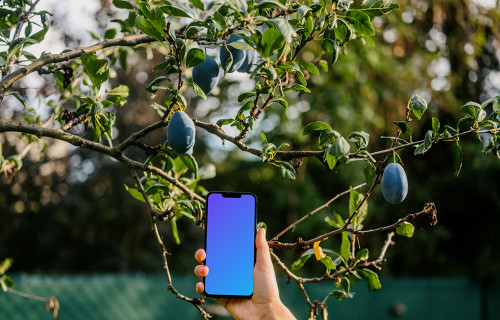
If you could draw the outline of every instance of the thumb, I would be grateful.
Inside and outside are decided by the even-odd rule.
[[[266,229],[262,228],[258,230],[256,238],[256,247],[257,251],[256,256],[256,268],[264,271],[273,270],[273,266],[272,263],[268,244],[266,240]]]

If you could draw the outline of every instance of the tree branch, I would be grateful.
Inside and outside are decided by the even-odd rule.
[[[304,287],[302,279],[289,270],[286,266],[273,251],[270,251],[272,259],[273,259],[280,268],[284,271],[288,278],[294,280],[296,283],[299,289],[302,293],[304,296],[309,308],[309,317],[313,316],[315,306],[311,301],[307,292]]]
[[[191,199],[196,199],[205,205],[205,199],[192,191],[186,186],[159,168],[141,163],[125,156],[118,150],[83,138],[73,134],[65,132],[59,129],[52,129],[35,126],[17,122],[8,122],[0,121],[0,132],[21,132],[35,135],[39,137],[47,137],[67,142],[75,146],[81,147],[108,155],[123,163],[129,167],[151,172],[159,175],[180,189]]]
[[[155,211],[142,185],[135,169],[131,169],[131,173],[135,180],[138,189],[143,196],[150,211],[150,217],[153,234],[155,235],[163,261],[163,265],[167,279],[168,283],[168,290],[172,292],[176,297],[182,300],[190,303],[198,309],[203,319],[208,319],[212,317],[202,306],[206,298],[190,298],[182,294],[174,287],[168,264],[167,255],[169,254],[166,249],[165,245],[159,233],[154,213]]]
[[[360,188],[366,185],[366,183],[364,183],[352,188],[338,194],[332,198],[327,202],[321,206],[315,209],[309,213],[293,223],[279,233],[274,237],[270,240],[272,241],[276,241],[281,236],[285,233],[289,231],[290,229],[295,228],[296,225],[305,220],[314,214],[326,208],[333,202],[342,196],[351,192],[351,190],[355,190]]]
[[[57,318],[58,312],[60,307],[59,306],[59,302],[57,298],[53,296],[49,297],[44,297],[30,294],[16,290],[12,288],[8,287],[7,292],[21,297],[27,299],[39,301],[44,303],[47,312],[51,312],[54,319]]]
[[[403,222],[413,219],[423,214],[427,214],[434,218],[437,212],[434,203],[430,202],[425,204],[423,210],[414,214],[410,214],[394,223],[388,226],[364,231],[360,230],[356,230],[348,225],[351,225],[347,222],[343,227],[329,232],[309,240],[304,241],[300,240],[296,242],[292,243],[282,243],[278,241],[271,240],[268,242],[270,247],[274,248],[287,249],[291,249],[297,247],[303,247],[312,245],[315,242],[323,240],[334,235],[339,234],[346,231],[350,232],[354,234],[361,234],[359,235],[367,234],[395,229]]]

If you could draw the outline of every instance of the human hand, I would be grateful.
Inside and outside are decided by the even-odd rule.
[[[236,319],[296,319],[293,315],[282,303],[279,296],[279,292],[268,246],[265,236],[265,229],[259,229],[257,233],[255,242],[257,251],[256,256],[256,261],[253,273],[254,291],[251,299],[235,298],[213,298],[221,305]],[[201,279],[208,275],[209,271],[208,267],[204,265],[197,265],[194,270],[195,275]],[[206,256],[204,249],[198,249],[195,254],[195,259],[200,263],[204,263]],[[203,294],[204,290],[204,283],[199,281],[196,285],[196,290],[199,294]]]

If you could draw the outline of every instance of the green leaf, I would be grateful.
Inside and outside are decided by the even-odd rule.
[[[193,48],[188,51],[186,59],[186,68],[190,68],[200,64],[201,63],[205,60],[205,54],[202,49],[197,48]]]
[[[14,261],[12,258],[5,258],[0,264],[0,275],[2,275],[6,273],[7,271],[12,265]]]
[[[264,133],[263,132],[259,132],[259,134],[261,138],[263,146],[264,148],[268,143],[268,141]]]
[[[115,38],[115,37],[117,33],[116,29],[112,28],[107,30],[106,30],[104,34],[104,38],[107,39],[111,39]]]
[[[205,10],[204,5],[204,3],[200,0],[187,0],[197,8],[203,11]]]
[[[142,193],[137,189],[135,188],[130,188],[126,185],[125,184],[125,189],[136,199],[142,202],[145,202],[145,200]]]
[[[321,259],[320,260],[326,268],[328,270],[335,270],[336,268],[335,264],[333,262],[332,258],[329,256],[327,256]]]
[[[203,90],[194,82],[192,82],[193,88],[194,93],[199,96],[206,100],[207,98],[207,97]]]
[[[98,59],[94,53],[82,53],[81,57],[85,72],[89,78],[96,89],[98,90],[104,82],[108,80],[109,74],[108,61],[105,59]]]
[[[282,179],[295,180],[296,178],[296,173],[295,169],[290,163],[285,161],[282,161],[278,164],[280,164],[280,175]]]
[[[222,127],[224,125],[228,125],[233,123],[234,121],[234,119],[230,118],[232,119],[221,119],[216,122],[216,125],[220,127]]]
[[[354,0],[338,0],[337,4],[337,8],[340,9],[344,10],[348,10],[353,1]]]
[[[349,135],[347,139],[348,139],[349,142],[357,143],[355,144],[359,147],[357,148],[365,149],[367,146],[369,142],[369,134],[363,131],[357,131],[359,132],[354,132]]]
[[[421,144],[417,146],[414,155],[423,154],[429,150],[432,144],[432,140],[433,134],[432,130],[428,130],[426,134],[424,139],[424,143]]]
[[[410,223],[406,221],[405,220],[402,224],[397,227],[396,232],[399,235],[410,238],[413,236],[415,227]]]
[[[337,131],[333,130],[322,130],[319,137],[319,146],[321,146],[327,142],[329,140],[333,138],[337,138],[341,136],[340,135]]]
[[[294,271],[296,271],[302,268],[307,260],[309,260],[309,258],[313,255],[305,255],[307,256],[302,256],[295,260],[291,266],[291,269]]]
[[[171,5],[161,6],[161,11],[168,15],[169,16],[183,17],[188,18],[193,18],[182,9]]]
[[[345,20],[352,24],[354,28],[358,33],[366,35],[371,36],[375,35],[375,30],[370,20],[370,17],[365,13],[359,10],[354,9],[347,12],[345,17]]]
[[[372,292],[381,289],[381,284],[379,280],[378,276],[376,273],[369,269],[364,268],[364,269],[357,270],[367,281],[369,291]]]
[[[11,278],[7,275],[3,275],[1,279],[0,277],[0,286],[1,286],[3,291],[6,292],[8,289],[8,287],[14,287],[15,285],[15,284]]]
[[[357,252],[355,259],[355,261],[364,261],[368,260],[369,256],[369,252],[367,248],[364,248]]]
[[[356,209],[364,199],[364,195],[361,193],[355,190],[351,190],[350,193],[349,207],[349,211],[350,215],[353,214]],[[356,229],[360,229],[360,227],[366,217],[368,213],[368,201],[365,201],[361,207],[360,208],[357,214],[353,220],[353,223],[356,228]]]
[[[247,92],[240,94],[238,97],[238,102],[241,102],[247,99],[255,96],[257,94],[254,92]]]
[[[414,115],[420,120],[422,116],[427,108],[427,101],[423,98],[417,95],[412,95],[410,99],[409,103]]]
[[[175,217],[171,221],[172,233],[176,244],[179,245],[181,242],[179,237],[178,230]]]
[[[453,154],[454,172],[455,170],[454,174],[456,177],[458,176],[461,170],[463,159],[463,153],[462,149],[460,145],[457,140],[453,148]]]
[[[160,76],[152,80],[146,88],[147,91],[152,93],[156,93],[159,89],[167,89],[167,87],[158,85],[160,83],[164,81],[166,81],[171,82],[171,81],[168,77],[164,76]]]
[[[439,134],[440,125],[440,121],[437,118],[433,117],[432,118],[432,130],[435,137],[437,137]]]
[[[336,300],[341,301],[346,300],[344,299],[349,299],[353,298],[355,294],[354,292],[348,293],[343,290],[334,290],[328,294],[330,295],[328,296],[333,296]]]
[[[355,9],[362,11],[368,15],[372,19],[378,16],[384,15],[395,9],[401,8],[396,0],[364,0],[361,4],[355,7]]]
[[[334,144],[329,145],[325,148],[325,152],[324,154],[323,161],[326,161],[330,169],[333,169],[338,161],[343,157],[347,157],[350,147],[347,141],[343,137],[339,137],[332,143]]]
[[[268,28],[263,34],[261,40],[261,44],[263,48],[263,55],[267,57],[269,57],[273,55],[277,49],[281,48],[282,47],[285,40],[279,31],[275,29],[271,28]]]
[[[235,42],[227,43],[228,46],[231,46],[237,49],[242,50],[253,50],[254,48],[245,42],[241,41],[233,41]]]
[[[149,9],[150,5],[145,2],[137,2],[138,5],[143,15],[137,15],[135,23],[136,27],[144,33],[152,37],[156,40],[161,42],[165,40],[166,34],[164,30],[166,27],[166,22],[163,15],[162,11],[158,8],[153,8]]]
[[[319,131],[332,130],[331,126],[328,124],[324,122],[320,121],[314,121],[306,126],[303,131],[303,135],[306,135],[312,133],[310,132]]]
[[[303,23],[303,19],[304,19],[307,12],[311,11],[311,7],[305,5],[301,5],[297,10],[296,17],[299,22],[299,23]]]
[[[182,161],[190,170],[194,172],[196,180],[198,177],[198,165],[195,158],[191,155],[179,155],[179,157]]]
[[[297,37],[297,35],[294,28],[292,27],[288,21],[282,18],[272,18],[274,19],[269,19],[265,22],[274,25],[281,34],[287,43],[291,43],[293,37]]]
[[[284,90],[287,91],[302,91],[307,93],[311,93],[311,92],[308,88],[304,86],[299,84],[296,84],[291,87]]]
[[[376,167],[370,162],[364,169],[364,174],[366,183],[368,183],[375,177],[376,171]]]
[[[263,0],[265,1],[260,1],[260,2],[255,4],[255,7],[260,10],[270,8],[286,9],[286,6],[282,4],[279,2],[272,0]]]
[[[340,251],[341,256],[347,264],[350,258],[350,248],[351,246],[348,234],[345,230],[345,232],[342,232],[342,239]]]
[[[300,65],[303,69],[307,69],[310,73],[315,75],[319,75],[319,71],[317,67],[313,64],[309,62],[305,61],[299,63]]]
[[[401,130],[403,134],[407,133],[408,132],[411,138],[412,134],[412,133],[411,129],[405,121],[394,121],[393,123],[397,125]]]
[[[12,92],[7,95],[11,95],[14,96],[26,109],[27,107],[27,105],[25,100],[19,93],[15,92]]]
[[[130,3],[128,1],[118,0],[113,0],[113,4],[118,8],[123,9],[128,9],[133,10],[134,8],[134,6]]]

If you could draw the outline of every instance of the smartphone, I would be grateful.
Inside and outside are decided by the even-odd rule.
[[[253,271],[255,263],[255,246],[257,211],[257,199],[254,194],[242,192],[211,192],[207,195],[206,208],[206,226],[205,241],[206,259],[205,263],[209,269],[208,275],[204,278],[205,294],[211,297],[231,297],[250,298],[253,293]]]

